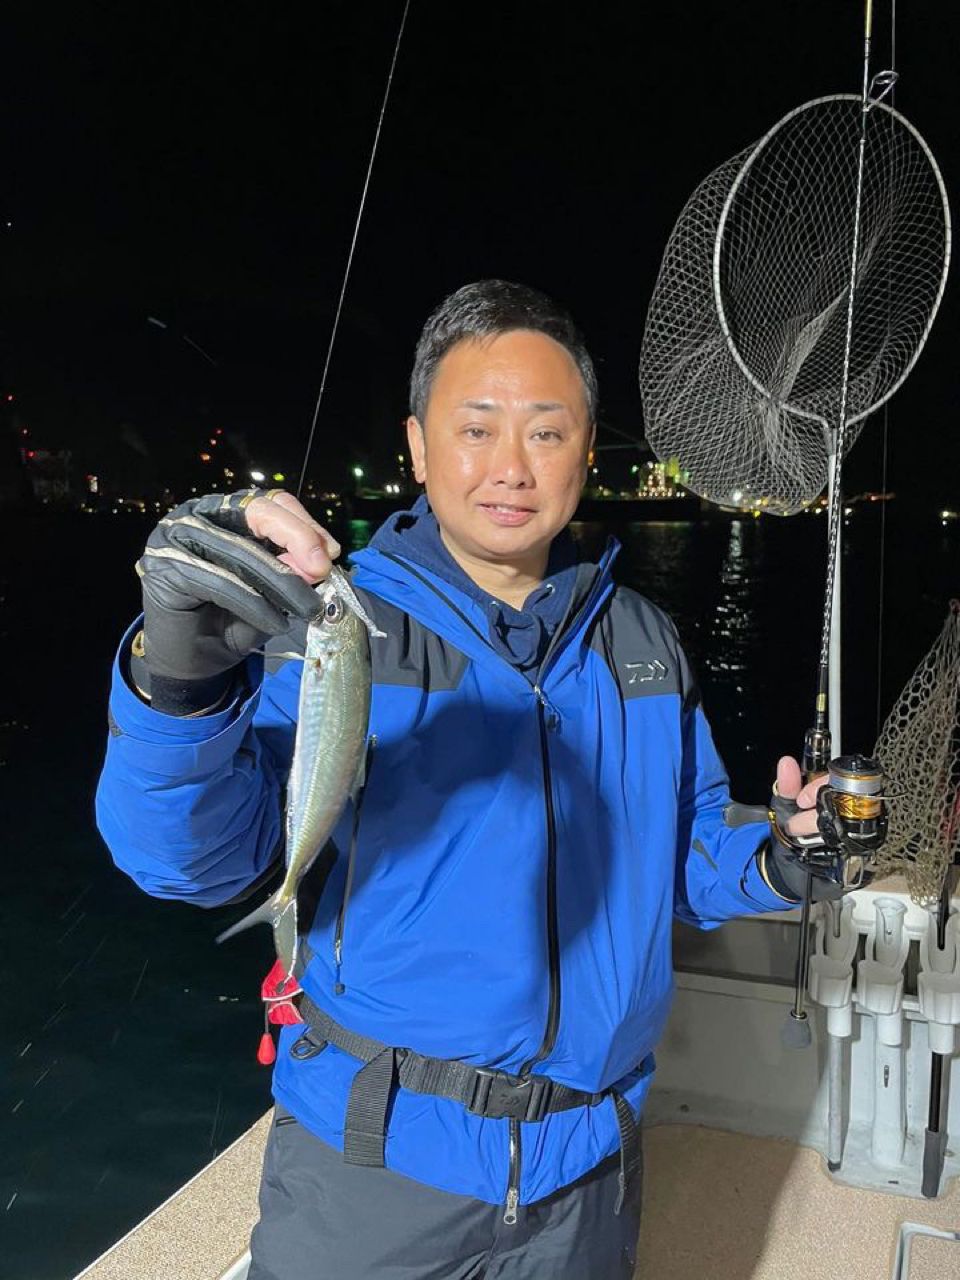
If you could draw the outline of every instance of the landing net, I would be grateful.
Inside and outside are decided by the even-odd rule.
[[[941,634],[906,685],[884,725],[873,753],[884,769],[890,830],[878,860],[878,873],[905,872],[912,898],[932,910],[937,905],[948,868],[960,855],[960,601],[953,601]]]
[[[853,445],[865,417],[890,397],[908,374],[926,340],[942,294],[951,249],[949,212],[942,177],[927,144],[905,118],[883,102],[871,101],[866,119],[856,278],[845,407],[842,398],[863,98],[838,94],[809,102],[788,114],[758,142],[720,166],[702,182],[686,204],[668,242],[646,323],[639,366],[646,436],[659,459],[678,458],[687,488],[721,505],[790,515],[815,500],[824,489],[841,416],[845,419],[844,453]]]

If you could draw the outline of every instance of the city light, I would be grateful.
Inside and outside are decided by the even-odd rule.
[[[211,455],[205,452],[201,452],[199,456],[201,461],[208,464],[211,460]]]
[[[352,469],[352,473],[355,478],[359,480],[363,478],[364,472],[362,468],[358,466],[354,466]]]
[[[257,484],[263,483],[265,479],[265,474],[258,470],[251,470],[249,473],[250,478]]]
[[[285,479],[285,473],[277,472],[272,474],[272,479],[276,482],[283,482]]]

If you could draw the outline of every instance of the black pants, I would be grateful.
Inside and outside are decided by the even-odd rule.
[[[309,1133],[282,1108],[277,1107],[267,1144],[260,1193],[260,1220],[252,1233],[250,1280],[452,1280],[632,1280],[640,1215],[640,1176],[631,1187],[619,1216],[614,1213],[618,1190],[618,1158],[608,1159],[575,1183],[534,1204],[520,1207],[516,1225],[503,1224],[503,1207],[432,1188],[388,1170],[345,1164],[341,1154]]]

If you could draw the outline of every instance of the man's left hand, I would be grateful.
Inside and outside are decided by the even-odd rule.
[[[801,768],[795,757],[785,756],[778,760],[776,784],[777,794],[785,799],[794,801],[801,811],[790,818],[786,824],[786,831],[793,836],[816,835],[818,831],[816,807],[818,793],[828,780],[828,773],[816,774],[807,784],[803,785]]]
[[[763,863],[766,879],[780,896],[803,900],[809,880],[812,901],[835,899],[844,894],[844,886],[831,876],[827,868],[813,867],[800,861],[796,851],[779,839],[773,832]],[[820,790],[829,781],[826,773],[816,775],[804,785],[800,765],[794,757],[784,756],[779,760],[777,769],[776,796],[782,800],[794,803],[799,808],[783,824],[784,834],[796,837],[816,836],[818,832],[817,798]]]

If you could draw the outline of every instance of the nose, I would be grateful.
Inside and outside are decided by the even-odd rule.
[[[524,442],[521,435],[507,431],[500,433],[490,464],[489,478],[492,483],[515,489],[529,488],[533,486],[534,480]]]

